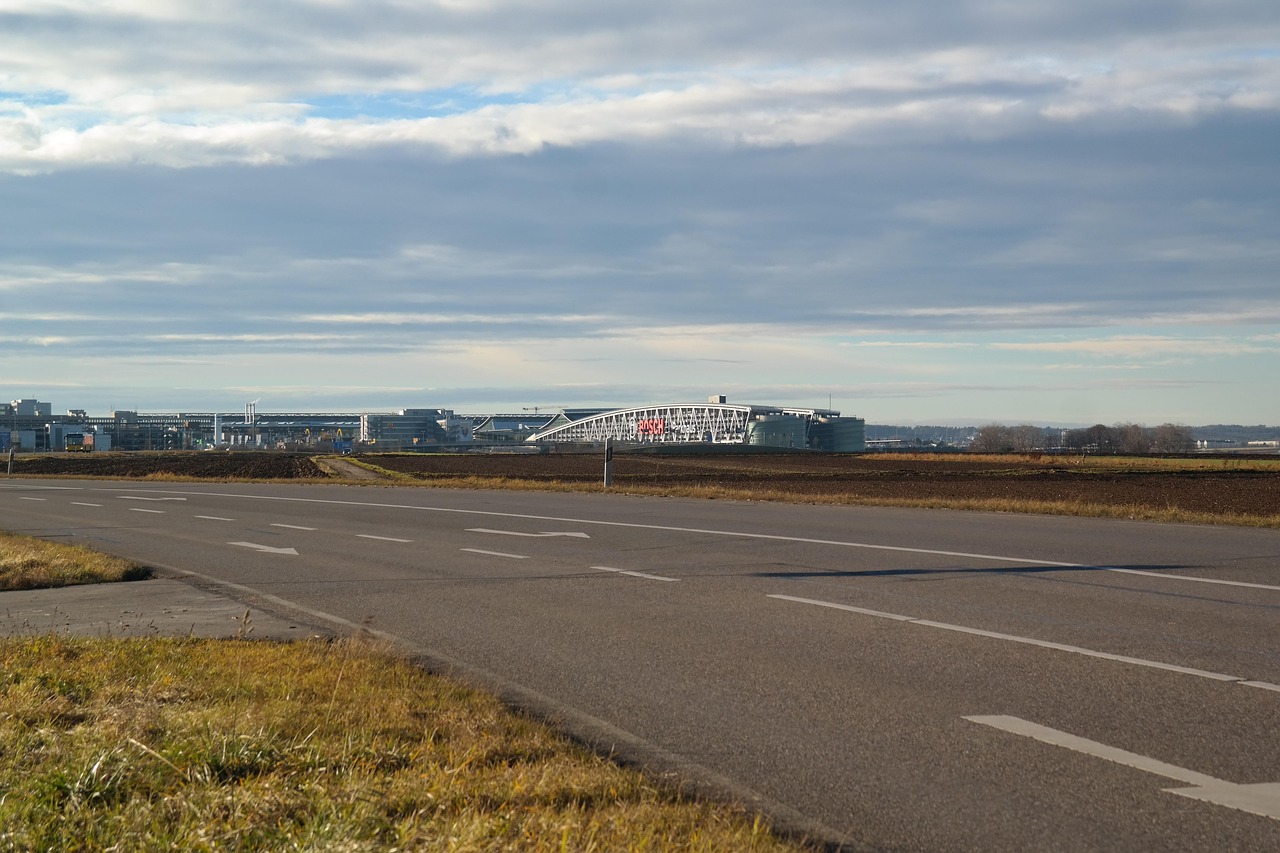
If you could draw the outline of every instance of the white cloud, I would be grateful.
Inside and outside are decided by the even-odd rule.
[[[1041,120],[1184,120],[1228,110],[1280,109],[1280,58],[1272,51],[1280,26],[1259,24],[1254,3],[1208,18],[1192,5],[1166,17],[1182,23],[1166,33],[1110,27],[1100,10],[1036,12],[1011,25],[1006,10],[976,1],[939,10],[938,20],[883,11],[881,19],[820,3],[780,16],[774,8],[735,3],[731,28],[721,6],[640,9],[624,4],[495,3],[466,9],[445,4],[219,4],[216,10],[181,5],[68,3],[0,5],[0,91],[11,108],[0,112],[0,169],[21,174],[93,164],[148,163],[172,168],[234,163],[265,165],[350,154],[386,145],[419,146],[456,155],[528,154],[544,147],[691,137],[720,145],[777,146],[970,136],[988,138],[1035,129]],[[1063,26],[1089,30],[1089,37],[1073,43]],[[365,116],[332,114],[342,103]]]

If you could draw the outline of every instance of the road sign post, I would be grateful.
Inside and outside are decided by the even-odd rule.
[[[605,438],[604,488],[611,488],[613,476],[613,447],[611,438]]]

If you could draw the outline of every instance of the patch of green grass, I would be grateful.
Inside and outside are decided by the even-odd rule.
[[[0,850],[176,849],[475,850],[797,850],[743,810],[679,796],[568,742],[538,722],[513,714],[496,700],[425,672],[362,639],[286,644],[186,639],[107,640],[47,636],[0,640]]]
[[[0,533],[0,591],[59,587],[73,585],[145,579],[150,576],[149,570],[122,559],[99,553],[83,547],[54,543],[15,534]]]

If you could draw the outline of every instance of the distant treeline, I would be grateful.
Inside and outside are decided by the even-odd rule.
[[[1130,453],[1174,453],[1194,449],[1197,441],[1243,446],[1252,441],[1280,441],[1280,426],[1219,425],[1189,426],[1174,424],[1151,427],[1129,423],[1108,425],[1098,424],[1085,428],[1067,428],[1026,425],[1010,426],[999,424],[954,427],[931,425],[911,426],[866,424],[866,438],[870,441],[897,441],[903,446],[934,446],[967,447],[995,452],[1020,452],[1050,449],[1093,450],[1099,452]]]
[[[971,450],[982,452],[1029,452],[1059,449],[1102,453],[1137,454],[1156,453],[1184,453],[1195,449],[1195,439],[1191,427],[1168,423],[1153,428],[1131,423],[1110,426],[1099,424],[1086,428],[1065,430],[1028,425],[1008,426],[993,424],[981,427],[977,430],[970,445]]]

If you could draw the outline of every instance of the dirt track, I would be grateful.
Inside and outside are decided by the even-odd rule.
[[[1014,459],[949,455],[925,458],[880,454],[861,456],[793,454],[672,455],[620,454],[615,459],[614,480],[617,491],[640,486],[660,488],[715,487],[762,495],[867,500],[937,499],[1057,502],[1252,516],[1280,516],[1280,463],[1270,467],[1224,461],[1200,470],[1173,470],[1156,466],[1124,468],[1088,467],[1066,458]],[[326,478],[326,474],[308,455],[264,452],[183,453],[125,453],[18,457],[14,476],[38,475],[293,480]],[[564,454],[408,454],[354,457],[414,479],[437,482],[476,477],[576,484],[588,487],[601,481],[604,466],[600,456]]]

